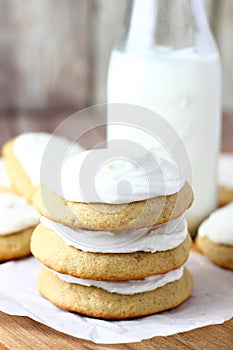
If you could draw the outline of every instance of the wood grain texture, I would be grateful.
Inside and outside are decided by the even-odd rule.
[[[0,344],[0,350],[8,350],[10,349],[6,347],[6,346],[1,343]]]
[[[41,131],[52,132],[67,118],[77,111],[72,109],[70,110],[64,110],[56,113],[52,112],[42,113],[22,113],[0,114],[0,148],[9,138],[17,135],[23,132],[34,131]],[[222,151],[227,152],[233,152],[233,115],[225,114],[223,118],[222,129]],[[75,128],[71,127],[64,129],[64,135],[72,137],[75,130]],[[79,125],[78,128],[86,128],[92,124],[91,119],[86,118],[84,125]],[[104,131],[100,130],[96,130],[97,134],[100,134],[97,140],[102,141],[104,137]]]
[[[93,20],[90,22],[90,26],[92,45],[92,53],[91,51],[93,65],[92,70],[93,87],[92,102],[93,104],[97,104],[106,102],[106,87],[108,67],[109,60],[111,51],[121,26],[126,2],[125,0],[112,1],[100,0],[91,0],[92,4],[92,16]]]
[[[76,140],[85,147],[94,147],[98,144],[103,142],[106,138],[105,136],[106,132],[105,127],[105,114],[98,115],[98,110],[91,113],[87,112],[83,112],[82,119],[80,124],[78,118],[74,119],[70,118],[68,123],[62,123],[67,119],[74,114],[76,110],[62,110],[56,113],[52,112],[42,113],[24,113],[0,114],[0,151],[3,144],[10,138],[24,132],[39,132],[37,131],[54,132],[59,126],[60,133],[73,140]],[[103,126],[94,127],[100,124]]]
[[[30,349],[37,350],[43,350],[47,349],[54,350],[61,350],[65,349],[74,350],[81,350],[85,349],[96,350],[115,350],[143,350],[141,349],[150,350],[154,349],[157,350],[181,350],[185,349],[202,350],[219,350],[232,349],[233,345],[233,320],[226,322],[222,325],[218,325],[201,328],[189,332],[181,333],[167,337],[158,337],[143,341],[139,343],[134,343],[110,345],[96,344],[85,340],[72,337],[56,331],[48,327],[38,323],[26,317],[10,316],[0,312],[0,340],[3,346],[0,343],[0,350],[4,350],[7,348],[14,350],[26,350]]]
[[[0,66],[1,70],[0,91],[0,109],[17,111],[46,110],[63,107],[82,107],[88,104],[90,87],[89,52],[89,1],[83,0],[68,0],[64,1],[56,0],[42,0],[38,1],[22,0],[1,0],[0,5]]]
[[[126,0],[111,1],[101,0],[42,0],[38,1],[22,0],[0,0],[0,67],[1,71],[0,88],[0,111],[9,111],[24,112],[57,110],[61,108],[69,109],[75,107],[76,109],[93,104],[101,103],[106,101],[106,84],[109,56],[121,24]],[[233,72],[232,68],[233,50],[232,40],[233,26],[233,0],[204,0],[210,24],[218,44],[222,60],[223,72],[223,109],[233,115]]]

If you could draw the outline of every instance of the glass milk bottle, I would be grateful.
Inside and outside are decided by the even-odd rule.
[[[194,233],[201,221],[212,211],[217,207],[217,160],[220,143],[221,113],[221,69],[219,55],[212,35],[209,28],[202,0],[135,0],[128,1],[123,26],[116,45],[112,52],[109,65],[107,89],[107,103],[128,103],[143,106],[157,113],[168,121],[177,132],[185,144],[192,165],[192,184],[194,191],[195,201],[187,216],[190,231]],[[119,135],[125,135],[124,125],[121,130],[110,127],[108,129],[108,140],[119,138]],[[133,140],[140,137],[128,133],[127,137]],[[108,115],[109,123],[112,115]]]

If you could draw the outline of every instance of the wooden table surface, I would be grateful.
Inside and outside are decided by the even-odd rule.
[[[137,349],[180,350],[184,349],[203,350],[229,350],[233,349],[233,319],[224,323],[225,324],[205,327],[182,333],[166,337],[157,337],[137,343],[113,345],[100,345],[84,340],[68,336],[36,322],[26,317],[12,316],[0,312],[0,350],[10,349],[17,350],[28,350],[26,349],[43,350],[47,349],[54,350],[61,350],[65,349],[69,350],[90,349],[94,350],[101,349],[120,349],[124,350]],[[233,118],[224,118],[223,129],[223,136],[222,149],[225,151],[233,151]],[[2,142],[7,133],[6,121],[0,119],[0,131],[1,129],[0,141]],[[5,131],[3,134],[3,128],[5,124]]]

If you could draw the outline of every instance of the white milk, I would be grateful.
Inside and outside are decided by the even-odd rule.
[[[108,103],[118,102],[136,104],[151,109],[166,119],[180,135],[187,149],[191,162],[193,172],[192,181],[195,198],[195,202],[188,214],[189,230],[194,231],[200,223],[209,213],[215,209],[217,200],[217,157],[219,149],[221,97],[221,71],[219,58],[217,53],[205,55],[199,55],[188,49],[173,51],[158,49],[148,56],[135,55],[114,50],[110,61],[108,81]],[[124,126],[109,126],[108,131],[108,140],[121,138],[136,141],[144,145],[149,142],[147,134]],[[111,115],[108,120],[111,121]]]

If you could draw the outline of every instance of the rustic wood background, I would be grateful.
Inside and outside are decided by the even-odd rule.
[[[109,55],[122,19],[126,0],[37,0],[0,0],[0,127],[0,133],[3,133],[3,125],[11,123],[3,137],[35,127],[33,116],[40,117],[46,115],[47,120],[55,113],[59,113],[61,120],[72,112],[93,104],[101,103],[106,101],[106,80]],[[233,0],[205,0],[206,7],[211,27],[219,46],[223,67],[223,105],[224,115],[233,116],[233,4]]]

